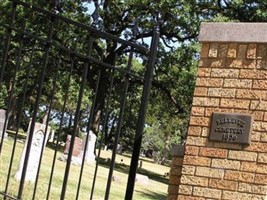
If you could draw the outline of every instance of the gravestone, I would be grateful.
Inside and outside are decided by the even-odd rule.
[[[82,150],[82,146],[83,142],[82,139],[78,138],[80,137],[75,137],[74,141],[74,145],[73,149],[72,156],[77,157],[79,156]],[[64,154],[69,154],[70,143],[71,141],[71,135],[67,135],[66,143],[65,145]]]
[[[143,164],[142,160],[139,160],[138,165],[138,169],[142,169],[143,165]]]
[[[86,153],[85,158],[85,162],[89,164],[94,164],[95,162],[95,156],[94,151],[96,139],[96,135],[91,131],[89,133],[87,145],[87,148],[85,148],[85,144],[87,136],[85,133],[85,139],[83,140],[77,137],[75,137],[74,145],[71,159],[71,163],[74,165],[78,165],[78,166],[82,164],[82,162],[83,156],[85,151]],[[60,160],[66,162],[68,157],[69,149],[70,145],[71,137],[69,134],[67,137],[66,144],[64,152],[64,155],[60,156],[59,159]]]
[[[5,132],[7,131],[3,131],[4,127],[4,125],[6,117],[6,111],[2,109],[0,109],[0,140],[1,140],[3,133],[4,132],[4,138],[7,138],[7,133]]]
[[[140,184],[143,185],[148,185],[149,184],[149,180],[148,176],[147,176],[140,174],[136,174],[135,182]]]
[[[90,164],[94,164],[95,162],[95,156],[94,152],[96,139],[96,136],[90,129],[89,133],[87,145],[87,147],[85,150],[85,144],[87,136],[87,134],[85,134],[85,139],[83,141],[82,150],[79,156],[80,158],[84,158],[83,157],[84,150],[86,152],[85,159],[86,162]]]
[[[49,142],[53,143],[54,141],[55,134],[55,130],[52,130],[50,135]]]
[[[123,145],[119,144],[117,146],[117,153],[122,154],[122,146]]]
[[[119,183],[122,183],[122,178],[121,177],[117,175],[113,175],[112,177],[112,181]]]
[[[74,142],[73,150],[72,152],[71,163],[74,165],[80,166],[82,163],[82,157],[81,159],[80,155],[82,151],[83,140],[78,137],[75,137]],[[69,151],[71,140],[71,135],[68,135],[66,141],[64,152],[64,154],[59,157],[59,160],[65,162],[67,161],[68,157]]]
[[[49,135],[49,133],[51,128],[48,125],[47,132],[46,136],[45,138],[45,133],[46,125],[44,124],[39,123],[35,123],[33,134],[32,142],[29,156],[27,169],[25,179],[25,181],[34,182],[36,178],[39,161],[41,154],[42,145],[44,140],[45,140],[44,144],[45,146]],[[28,128],[28,131],[26,140],[23,151],[21,155],[19,166],[19,167],[15,175],[15,180],[20,181],[23,168],[24,161],[26,152],[26,149],[28,145],[29,132],[30,128]],[[31,122],[30,121],[29,127],[31,126]]]

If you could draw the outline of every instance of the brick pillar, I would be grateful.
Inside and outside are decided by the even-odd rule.
[[[183,159],[184,155],[184,146],[180,145],[175,145],[172,150],[172,154],[173,158],[172,159],[172,163],[169,175],[169,180],[168,195],[167,200],[177,200],[178,192],[182,170]]]
[[[201,58],[199,64],[191,114],[190,123],[186,145],[181,180],[180,180],[178,200],[205,200],[218,199],[241,200],[253,200],[251,199],[263,200],[267,200],[267,24],[238,23],[206,23],[201,26],[199,41],[202,43]],[[247,145],[228,142],[217,142],[209,140],[212,112],[249,114],[253,117],[251,137],[251,143]]]

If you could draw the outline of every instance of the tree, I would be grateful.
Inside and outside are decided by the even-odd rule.
[[[9,48],[7,63],[8,68],[4,71],[3,78],[3,82],[1,82],[1,101],[6,103],[0,107],[5,108],[9,103],[9,128],[16,130],[17,127],[19,111],[24,111],[22,119],[29,118],[33,110],[33,106],[35,102],[36,93],[40,79],[39,73],[41,70],[40,66],[42,66],[45,46],[41,41],[34,40],[33,38],[14,31]],[[63,103],[64,93],[68,93],[69,99],[67,103],[67,112],[73,114],[74,110],[74,102],[77,101],[77,90],[80,79],[79,71],[81,67],[80,63],[75,63],[75,68],[70,81],[70,87],[66,88],[67,74],[70,64],[69,55],[60,55],[55,48],[50,51],[50,55],[48,62],[48,68],[46,74],[50,75],[45,77],[44,85],[40,102],[40,112],[38,115],[38,120],[45,123],[47,117],[47,113],[52,95],[54,89],[56,92],[53,104],[55,110],[60,113]],[[49,27],[49,20],[45,16],[39,15],[27,9],[17,6],[16,22],[14,25],[15,28],[23,30],[31,34],[36,35],[41,38],[46,38]],[[83,7],[78,4],[82,2],[74,3],[71,1],[64,3],[64,15],[66,16],[70,15],[74,19],[91,21],[89,17],[85,15],[82,9]],[[64,43],[67,47],[74,46],[77,29],[70,27],[67,32],[63,32],[55,33],[55,40]],[[10,24],[10,16],[12,8],[10,1],[5,0],[0,2],[1,10],[1,24]],[[34,1],[35,5],[51,10],[54,5],[41,1]],[[1,42],[1,46],[5,47],[6,32],[1,28],[0,32]],[[57,71],[56,69],[58,64],[56,61],[61,56],[64,66]],[[84,89],[88,99],[83,99],[83,105],[89,104],[89,96],[88,87]],[[24,120],[22,125],[26,131],[28,120]],[[26,96],[24,105],[21,104],[24,94]],[[66,29],[66,24],[61,24],[61,29]],[[53,81],[57,78],[57,83],[54,85]],[[74,11],[80,14],[73,15]],[[4,48],[1,49],[2,56]],[[84,106],[80,109],[85,110]],[[3,62],[4,56],[1,61]]]

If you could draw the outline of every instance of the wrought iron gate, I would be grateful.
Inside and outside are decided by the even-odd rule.
[[[1,187],[0,196],[4,199],[36,199],[41,198],[50,199],[54,190],[60,190],[58,198],[62,199],[72,198],[79,199],[82,191],[88,192],[87,199],[94,199],[94,191],[98,176],[98,169],[100,162],[100,155],[104,136],[111,126],[115,124],[115,128],[112,146],[112,156],[109,162],[109,168],[104,199],[109,199],[111,185],[117,150],[124,121],[124,115],[130,95],[135,95],[135,98],[139,97],[139,111],[132,116],[136,125],[133,140],[132,156],[125,195],[126,200],[132,199],[145,119],[145,114],[151,82],[157,47],[159,35],[159,30],[155,27],[150,49],[140,46],[133,42],[127,41],[65,17],[55,12],[51,12],[18,0],[11,0],[5,9],[9,15],[2,16],[0,27],[0,52],[1,56],[0,81],[0,109],[6,109],[6,115],[3,125],[0,146],[1,163],[8,163],[6,169],[1,169]],[[80,170],[75,194],[68,194],[67,189],[69,181],[73,159],[72,155],[75,149],[75,136],[80,134],[81,129],[87,133],[84,140],[84,150],[88,147],[89,131],[98,116],[100,121],[95,129],[98,136],[96,145],[98,149],[94,169],[93,178],[90,189],[83,189],[84,181],[83,181],[85,166],[85,153],[83,153],[81,161],[75,170]],[[33,147],[33,143],[36,139],[34,134],[35,126],[42,119],[45,126],[40,146],[40,156],[37,163],[37,173],[32,184],[27,184],[27,169],[31,163],[31,155]],[[64,167],[61,180],[54,180],[58,158],[62,148],[61,141],[67,130],[71,136],[68,153]],[[22,163],[21,172],[17,186],[14,182],[14,174],[17,169],[17,163],[22,151],[21,138],[21,130],[27,119],[30,123]],[[56,140],[49,144],[49,151],[53,150],[53,157],[50,164],[42,158],[48,149],[46,142],[52,122],[56,128]],[[116,63],[107,63],[108,59],[101,57],[104,48],[115,43],[116,48],[124,49],[123,53],[108,56],[116,57]],[[144,69],[134,70],[132,63],[137,54],[141,54],[147,58]],[[8,132],[12,140],[6,141],[4,133],[9,124],[13,124],[13,131]],[[132,93],[130,87],[133,82],[138,83],[136,91],[140,91],[140,95]],[[95,115],[101,99],[103,106],[99,116]],[[39,189],[42,188],[42,197],[36,197]],[[45,183],[40,182],[40,178],[47,179]],[[86,111],[88,116],[82,119]],[[41,169],[44,164],[47,171]],[[74,116],[72,116],[70,110],[73,110]],[[45,117],[41,117],[42,113],[45,113]]]

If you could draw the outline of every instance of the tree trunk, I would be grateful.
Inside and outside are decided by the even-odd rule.
[[[48,108],[48,106],[45,111],[45,112],[44,116],[42,120],[42,124],[47,124],[48,116],[48,110],[49,112]]]
[[[99,127],[100,123],[101,125],[101,120],[103,112],[105,108],[105,102],[109,91],[111,71],[110,69],[106,69],[103,67],[102,66],[101,71],[100,80],[97,94],[96,95],[95,110],[94,108],[92,122],[90,128],[96,135],[98,135]],[[114,51],[113,53],[108,55],[103,61],[104,62],[113,65],[115,65],[115,56]],[[91,86],[92,84],[94,89],[95,87],[96,82],[92,83],[91,81]]]
[[[17,125],[17,116],[18,112],[17,114],[16,109],[17,111],[16,106],[14,102],[16,100],[12,99],[12,101],[10,105],[9,106],[8,120],[8,124],[7,128],[10,130],[11,130],[15,131],[17,127],[18,123]]]
[[[68,128],[71,129],[72,125],[72,111],[71,113],[70,111],[69,116]]]
[[[8,97],[7,101],[6,101],[8,105],[5,106],[9,106],[8,110],[9,112],[7,118],[8,116],[8,124],[7,128],[11,130],[16,130],[17,126],[17,114],[16,103],[18,103],[18,101],[16,101],[16,99],[13,94],[12,87],[13,89],[13,82],[11,79],[9,86],[8,95],[9,93]]]

